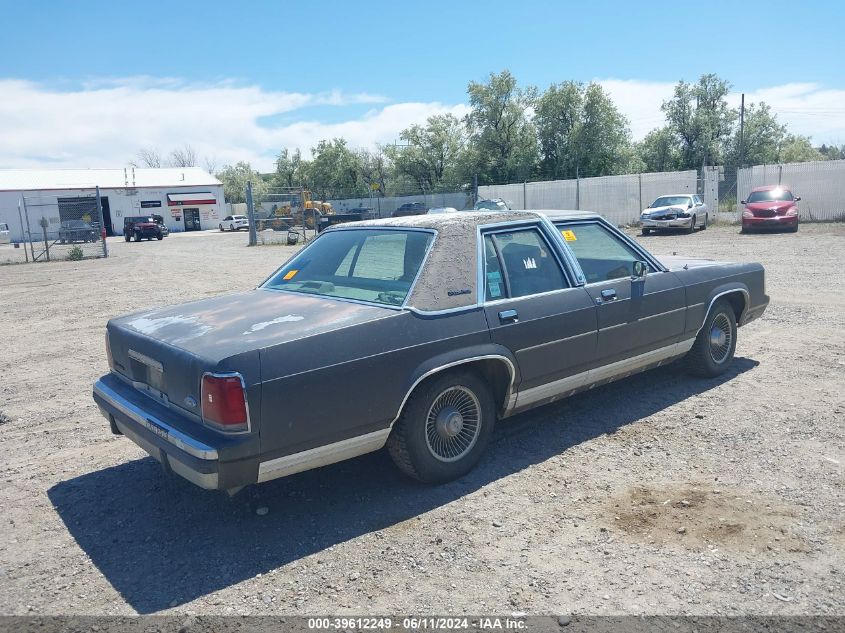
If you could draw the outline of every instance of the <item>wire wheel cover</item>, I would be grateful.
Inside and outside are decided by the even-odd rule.
[[[440,393],[434,400],[427,414],[425,432],[428,449],[435,458],[443,462],[454,462],[466,456],[476,444],[481,427],[481,407],[478,399],[472,391],[462,386],[453,386]]]
[[[710,354],[714,363],[719,364],[724,363],[730,353],[732,342],[732,331],[729,319],[724,313],[718,313],[711,324],[710,339]]]

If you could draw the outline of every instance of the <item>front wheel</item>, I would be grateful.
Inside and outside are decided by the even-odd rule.
[[[706,214],[702,225],[701,228],[702,231],[707,229],[708,226],[709,214]]]
[[[648,236],[651,232],[651,230],[652,229],[643,227],[641,231],[641,234],[644,236]]]
[[[136,233],[135,236],[135,241],[138,242],[142,241],[143,237],[141,233]]]
[[[686,365],[689,372],[695,375],[705,377],[714,377],[722,373],[726,370],[734,356],[736,346],[737,332],[736,317],[732,306],[727,300],[719,300],[714,304],[685,359]]]
[[[230,231],[235,231],[235,229],[234,225],[230,224]]]
[[[393,460],[401,471],[409,476],[426,483],[441,483],[455,479],[467,473],[476,465],[485,449],[494,428],[496,414],[493,399],[487,384],[474,373],[464,371],[445,373],[429,380],[418,387],[406,404],[388,439],[387,448]]]
[[[689,228],[688,228],[686,233],[691,234],[695,231],[696,223],[697,221],[695,216],[693,216],[690,223]]]
[[[127,232],[125,235],[124,233],[125,242],[130,242],[131,237]]]
[[[161,234],[159,234],[155,237],[157,237],[157,240],[161,240],[163,239],[163,235]]]

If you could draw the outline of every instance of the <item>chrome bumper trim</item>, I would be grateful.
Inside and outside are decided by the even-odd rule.
[[[218,451],[214,448],[207,445],[189,436],[157,417],[145,411],[99,380],[94,385],[94,393],[107,403],[137,423],[174,446],[197,458],[205,460],[218,460]]]

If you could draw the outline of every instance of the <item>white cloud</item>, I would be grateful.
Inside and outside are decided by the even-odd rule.
[[[468,111],[466,104],[420,103],[389,103],[387,97],[365,93],[350,94],[334,90],[319,94],[273,91],[228,80],[201,84],[170,77],[93,78],[71,88],[61,83],[53,86],[18,79],[0,79],[0,167],[98,167],[123,165],[135,157],[140,147],[156,147],[164,153],[188,143],[199,153],[223,163],[245,160],[262,169],[272,169],[273,158],[281,147],[300,148],[306,152],[322,138],[345,137],[352,147],[373,147],[378,143],[390,143],[410,124],[422,122],[430,115],[450,112],[460,117]],[[797,83],[761,89],[746,94],[746,103],[765,100],[793,132],[810,135],[816,143],[845,143],[845,90]],[[596,80],[606,88],[629,121],[634,138],[638,140],[664,122],[660,104],[671,96],[674,83],[609,78]],[[331,108],[334,115],[327,122],[307,109],[316,106]],[[730,94],[731,105],[739,105],[739,93]],[[361,105],[372,107],[361,115]]]
[[[320,94],[268,91],[256,86],[243,86],[227,80],[210,85],[189,84],[174,78],[137,77],[90,80],[73,89],[56,89],[25,80],[0,79],[0,167],[97,167],[123,165],[135,157],[140,147],[154,147],[163,152],[189,143],[199,155],[211,157],[221,164],[245,159],[261,169],[271,169],[274,155],[283,147],[298,147],[306,152],[321,139],[342,136],[354,147],[370,147],[395,140],[403,128],[439,113],[452,112],[460,116],[466,111],[463,105],[451,106],[438,103],[406,103],[385,105],[335,124],[306,118],[305,107],[328,106],[343,112],[344,107],[386,103],[386,97],[364,93],[348,94],[336,90]],[[282,118],[282,123],[267,123]]]
[[[792,133],[811,136],[814,143],[845,143],[845,89],[831,89],[812,83],[793,83],[746,92],[746,105],[763,101],[769,104],[781,123],[785,123]],[[664,124],[664,118],[660,108],[662,102],[671,98],[675,82],[657,82],[615,79],[595,80],[607,90],[629,122],[634,140],[641,140],[649,131]],[[731,92],[728,97],[730,106],[738,108],[741,100],[740,92]]]

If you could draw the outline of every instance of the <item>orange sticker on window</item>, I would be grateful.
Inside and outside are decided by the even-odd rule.
[[[572,230],[564,230],[560,232],[566,241],[577,241],[577,237],[576,236]]]
[[[291,280],[298,273],[298,269],[293,269],[286,273],[283,278],[285,280]]]

